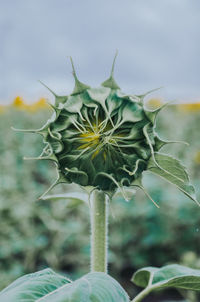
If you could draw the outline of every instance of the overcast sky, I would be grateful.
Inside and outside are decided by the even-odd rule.
[[[71,92],[73,88],[72,70],[69,60],[69,55],[73,57],[80,80],[92,86],[97,86],[108,77],[116,48],[119,52],[115,70],[115,77],[122,90],[132,93],[141,93],[160,86],[165,86],[158,94],[168,99],[200,101],[200,0],[194,0],[68,0],[0,0],[0,102],[11,102],[16,95],[20,95],[28,102],[34,101],[43,96],[49,98],[49,93],[36,81],[40,79],[59,94],[66,94]]]

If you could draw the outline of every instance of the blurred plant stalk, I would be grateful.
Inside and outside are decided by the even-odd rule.
[[[102,191],[94,190],[91,197],[90,211],[91,219],[91,272],[103,272],[107,273],[107,246],[108,224],[108,203],[106,194]]]

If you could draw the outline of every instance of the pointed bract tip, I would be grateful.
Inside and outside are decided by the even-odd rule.
[[[57,97],[57,94],[45,84],[40,80],[37,81],[44,86],[46,88],[56,97]]]
[[[57,110],[56,106],[55,106],[48,100],[47,99],[47,103],[55,112]]]
[[[120,89],[120,88],[116,82],[114,78],[114,70],[117,54],[118,56],[118,50],[117,50],[114,57],[112,65],[110,77],[105,81],[101,84],[102,86],[111,88],[112,89]]]
[[[116,60],[118,54],[118,50],[117,49],[113,60],[113,62],[111,71],[111,75],[112,77],[114,73],[114,69]]]
[[[23,157],[23,160],[26,160],[24,161],[29,160],[39,160],[43,158],[37,157]]]
[[[83,83],[78,80],[74,65],[72,57],[70,55],[70,59],[72,67],[72,72],[75,82],[75,86],[73,91],[71,95],[73,95],[81,93],[90,88],[91,87]]]
[[[22,132],[35,133],[39,131],[36,129],[21,129],[15,128],[12,126],[11,125],[11,130],[15,131],[16,132]]]
[[[70,59],[72,67],[72,73],[75,79],[77,79],[77,77],[74,65],[72,57],[70,55]]]
[[[14,131],[18,131],[18,129],[17,129],[12,126],[9,128]]]

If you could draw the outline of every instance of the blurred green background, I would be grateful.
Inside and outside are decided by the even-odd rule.
[[[11,106],[0,106],[0,269],[0,290],[12,281],[23,274],[50,267],[59,272],[66,273],[72,278],[76,278],[89,271],[90,233],[89,210],[86,204],[68,200],[46,201],[37,200],[39,196],[46,190],[56,177],[54,165],[47,161],[23,161],[24,156],[30,157],[39,155],[43,147],[42,138],[38,135],[11,131],[11,126],[24,129],[35,128],[40,128],[51,114],[51,110],[43,99],[32,105],[25,105],[22,100],[18,97]],[[129,203],[118,196],[110,204],[109,233],[109,271],[112,276],[117,278],[124,288],[133,296],[138,290],[129,282],[135,270],[145,266],[160,266],[170,263],[179,262],[193,267],[200,268],[200,209],[175,188],[153,175],[146,173],[144,184],[153,197],[161,206],[158,210],[139,190]],[[183,140],[189,143],[188,147],[182,144],[171,144],[163,148],[162,152],[168,152],[182,160],[187,167],[193,183],[197,189],[198,200],[200,200],[200,136],[199,132],[200,118],[200,104],[191,104],[189,105],[171,105],[162,111],[157,121],[157,131],[163,138],[175,140]],[[169,301],[182,300],[179,292],[171,291],[163,294],[154,294],[145,301]],[[182,293],[187,301],[199,301],[197,297],[190,293]],[[63,192],[69,189],[68,186],[60,186],[56,192]],[[149,100],[149,106],[156,106],[159,100]]]

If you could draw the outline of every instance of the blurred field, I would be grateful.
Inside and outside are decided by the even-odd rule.
[[[17,97],[11,106],[0,106],[0,267],[0,290],[19,276],[49,266],[58,271],[66,273],[73,278],[81,275],[89,270],[89,211],[85,205],[74,202],[62,201],[38,201],[38,197],[44,192],[56,177],[54,167],[50,162],[42,161],[23,161],[24,156],[30,157],[39,155],[42,150],[42,140],[39,135],[19,133],[11,130],[11,126],[24,129],[41,127],[51,114],[51,110],[44,98],[31,105],[25,104],[21,98]],[[135,288],[129,281],[134,271],[143,266],[160,266],[168,263],[181,262],[194,267],[200,267],[198,256],[200,252],[200,209],[173,187],[154,176],[147,174],[145,178],[145,185],[154,198],[160,205],[159,210],[139,191],[130,202],[126,202],[121,198],[115,198],[110,206],[111,210],[109,230],[110,234],[109,244],[110,248],[109,259],[109,266],[110,274],[117,278],[126,289],[133,295]],[[158,119],[157,126],[159,135],[167,139],[187,141],[190,145],[188,147],[182,144],[171,144],[163,148],[163,152],[167,152],[183,160],[190,173],[192,182],[196,187],[199,201],[200,197],[200,104],[188,104],[184,105],[172,105],[162,111]],[[153,107],[159,105],[158,100],[151,100],[149,106]],[[173,292],[169,296],[179,299],[179,295]],[[55,189],[60,192],[66,190],[65,186]]]

